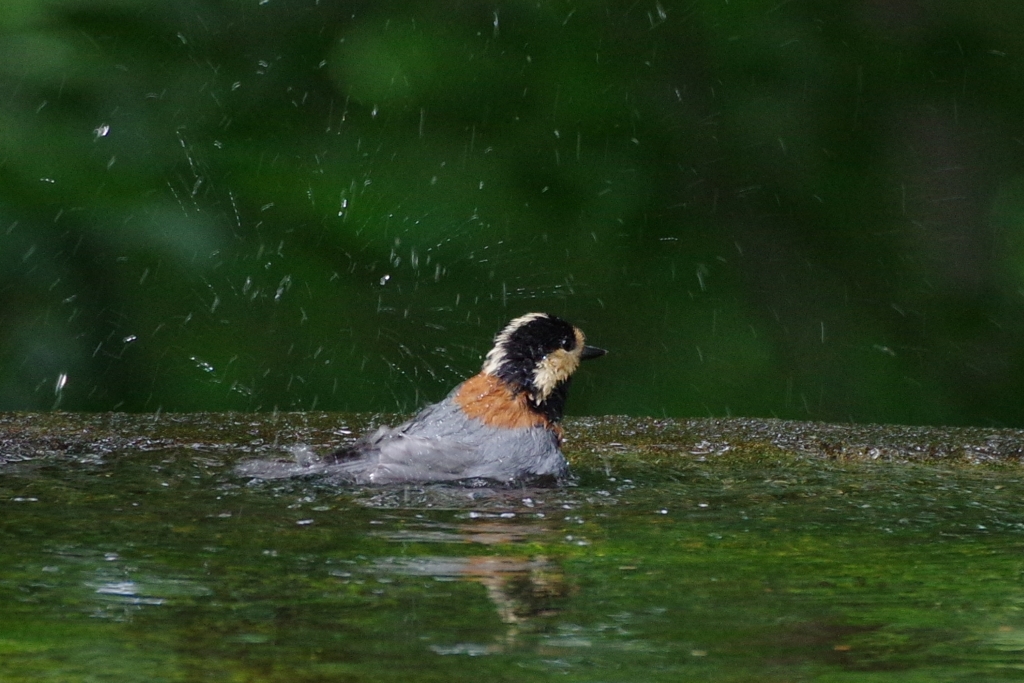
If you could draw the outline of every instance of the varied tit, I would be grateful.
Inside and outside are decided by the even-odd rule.
[[[513,320],[495,337],[494,346],[487,354],[481,372],[456,386],[444,400],[428,406],[408,421],[395,427],[384,427],[322,460],[313,457],[286,470],[260,467],[258,462],[243,464],[241,473],[263,478],[321,473],[354,484],[382,484],[471,480],[490,480],[501,483],[562,483],[568,476],[568,464],[561,451],[562,431],[560,423],[570,381],[580,362],[606,354],[606,350],[586,345],[583,333],[566,321],[545,313],[529,313]]]

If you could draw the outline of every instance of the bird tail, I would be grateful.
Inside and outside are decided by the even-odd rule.
[[[241,462],[235,467],[235,473],[241,476],[262,480],[274,480],[312,476],[336,476],[341,479],[355,481],[366,466],[365,460],[355,448],[342,448],[324,457],[319,456],[308,446],[299,444],[288,448],[291,459],[254,459]]]

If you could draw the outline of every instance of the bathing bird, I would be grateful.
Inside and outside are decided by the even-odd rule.
[[[529,313],[513,319],[496,336],[480,372],[459,384],[443,400],[427,406],[406,422],[393,427],[384,426],[325,457],[296,454],[300,462],[281,468],[260,467],[257,460],[241,465],[242,474],[263,478],[320,473],[356,485],[443,482],[477,483],[482,480],[504,484],[558,484],[566,482],[570,469],[561,449],[563,434],[561,422],[569,384],[582,361],[603,356],[606,350],[587,345],[582,330],[548,313]]]

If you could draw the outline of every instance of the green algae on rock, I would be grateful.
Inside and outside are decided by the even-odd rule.
[[[932,462],[972,464],[991,463],[1021,463],[1024,458],[1024,430],[965,427],[950,428],[891,425],[834,424],[746,418],[662,419],[643,417],[608,416],[566,419],[565,453],[573,464],[596,467],[621,457],[651,465],[670,459],[762,457],[766,455],[816,458],[845,461]],[[110,453],[114,451],[181,448],[238,455],[269,454],[301,442],[316,451],[334,448],[381,424],[397,422],[401,417],[390,415],[311,412],[271,413],[0,413],[0,463],[38,458]]]

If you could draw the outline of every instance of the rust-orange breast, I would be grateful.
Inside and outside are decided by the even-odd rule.
[[[547,418],[531,409],[528,404],[528,397],[526,393],[513,394],[510,388],[500,379],[490,374],[480,373],[465,381],[455,396],[455,400],[467,416],[480,420],[489,426],[509,429],[539,427],[544,427],[556,433],[560,442],[562,430],[559,425],[550,422]]]

